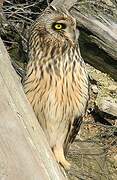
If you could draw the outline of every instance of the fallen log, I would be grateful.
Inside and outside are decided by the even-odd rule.
[[[117,103],[113,102],[113,101],[112,97],[111,99],[106,97],[107,98],[104,98],[98,102],[97,102],[96,106],[97,106],[100,112],[103,112],[113,116],[117,117]]]

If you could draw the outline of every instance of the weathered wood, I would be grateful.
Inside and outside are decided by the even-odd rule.
[[[96,103],[96,105],[101,113],[102,112],[103,112],[113,116],[117,117],[117,103],[113,102],[113,99],[111,98],[106,97],[100,100],[100,101]]]
[[[117,80],[117,62],[105,52],[93,43],[92,44],[91,35],[89,35],[83,30],[81,30],[79,40],[81,53],[84,60],[91,65],[97,69],[98,69],[103,72],[105,72],[110,75],[113,79]]]
[[[96,43],[97,45],[105,51],[112,56],[113,59],[117,60],[117,8],[117,3],[116,6],[113,4],[109,7],[108,8],[108,4],[102,4],[98,5],[99,1],[97,3],[95,0],[87,3],[84,0],[84,6],[80,6],[79,7],[80,3],[73,6],[72,10],[71,8],[72,15],[73,13],[76,18],[78,23],[82,26],[86,28],[93,33],[92,38],[92,42]],[[113,12],[113,15],[111,17],[110,14],[105,11],[111,10],[109,11]]]
[[[10,59],[6,50],[0,38],[0,179],[9,180],[40,180],[59,180],[66,179],[60,170],[58,165],[55,160],[42,130],[34,114],[32,109],[27,100],[23,91],[22,86],[11,64]]]
[[[60,1],[56,0],[52,0],[54,1],[50,4],[56,7],[62,7],[63,6],[68,10],[75,4],[77,0],[70,0],[72,1],[66,0],[58,0]]]

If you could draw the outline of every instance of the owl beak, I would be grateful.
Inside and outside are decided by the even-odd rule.
[[[79,37],[79,33],[80,34],[78,29],[75,30],[76,38],[76,44],[77,42]]]
[[[75,29],[72,34],[72,37],[71,38],[73,46],[75,46],[77,43],[79,35],[79,31],[76,29]]]
[[[72,40],[75,45],[77,41],[76,36],[74,33]]]

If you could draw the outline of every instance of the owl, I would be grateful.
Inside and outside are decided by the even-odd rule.
[[[74,18],[70,15],[68,11],[63,8],[56,8],[50,5],[37,19],[32,26],[30,30],[29,45],[29,62],[28,62],[26,75],[23,83],[25,92],[27,97],[33,108],[37,118],[47,138],[49,144],[51,148],[58,163],[59,163],[66,169],[70,169],[70,163],[66,160],[65,155],[67,151],[69,146],[73,141],[77,133],[79,128],[78,124],[82,119],[85,114],[88,98],[88,80],[84,62],[81,56],[78,43],[78,33],[76,33],[76,22]]]

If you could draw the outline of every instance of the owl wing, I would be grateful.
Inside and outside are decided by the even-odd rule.
[[[70,146],[73,142],[75,139],[75,138],[79,131],[82,123],[83,117],[82,116],[74,118],[74,120],[72,124],[70,123],[68,130],[68,133],[66,137],[67,137],[65,143],[64,147],[64,151],[65,155],[66,155],[68,151]]]
[[[68,144],[71,143],[69,144],[73,143],[74,140],[80,129],[82,123],[83,117],[81,116],[79,117],[77,117],[75,118],[71,128],[71,132],[70,132],[68,140]]]
[[[66,138],[64,146],[64,152],[66,156],[67,153],[69,149],[71,143],[72,144],[75,139],[75,138],[79,131],[82,123],[83,121],[84,116],[86,113],[87,107],[88,109],[88,104],[90,97],[90,86],[89,75],[88,77],[88,97],[85,108],[85,112],[84,115],[78,116],[75,117],[73,122],[70,122],[67,135]]]

